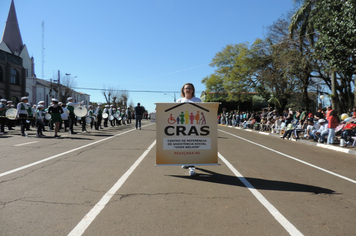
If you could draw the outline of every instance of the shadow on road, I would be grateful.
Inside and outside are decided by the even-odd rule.
[[[58,139],[64,139],[79,140],[95,140],[90,138],[75,137],[71,137],[73,136],[69,137],[68,136],[66,137],[61,137]]]
[[[336,194],[335,191],[328,189],[315,186],[296,183],[273,180],[260,179],[258,178],[244,177],[252,186],[258,190],[266,190],[283,191],[304,192],[308,192],[318,194]],[[172,177],[182,178],[190,180],[199,181],[209,182],[213,183],[230,185],[234,186],[245,187],[245,186],[240,180],[240,179],[235,176],[225,175],[208,170],[200,168],[195,168],[208,174],[200,174],[198,173],[194,176],[190,176],[184,175],[186,176],[176,175],[168,175]]]

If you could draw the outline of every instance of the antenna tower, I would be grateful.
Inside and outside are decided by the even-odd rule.
[[[46,22],[42,21],[42,79],[44,79],[44,61],[45,63],[44,58],[44,49],[45,51],[44,43],[44,39],[45,27],[45,23]]]

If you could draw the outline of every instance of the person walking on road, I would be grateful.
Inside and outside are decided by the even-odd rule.
[[[81,105],[85,102],[83,101],[80,103],[76,103],[72,102],[75,100],[71,97],[68,97],[70,98],[67,98],[67,108],[69,111],[69,116],[70,126],[69,128],[70,134],[76,134],[73,129],[73,126],[76,121],[76,117],[74,113],[75,106]]]
[[[99,128],[102,129],[101,124],[102,120],[102,116],[103,112],[101,108],[102,104],[103,103],[98,103],[98,106],[94,114],[95,114],[96,118],[95,127],[96,130],[99,130]]]
[[[5,134],[6,115],[6,108],[7,110],[6,104],[7,100],[5,99],[1,99],[0,106],[0,134]]]
[[[17,112],[16,119],[20,119],[21,129],[21,136],[25,136],[26,121],[28,117],[28,104],[27,106],[28,101],[28,97],[22,97],[20,103],[18,103],[17,108]]]
[[[60,135],[58,135],[58,132],[60,124],[62,121],[61,115],[63,112],[63,111],[62,107],[58,105],[58,100],[56,99],[52,99],[52,101],[53,105],[49,107],[48,112],[50,115],[51,113],[51,117],[55,125],[55,133],[54,137],[60,137]]]
[[[141,106],[139,102],[135,108],[134,107],[135,113],[136,129],[142,130],[141,129],[141,125],[142,115],[143,115],[145,110],[144,107]]]

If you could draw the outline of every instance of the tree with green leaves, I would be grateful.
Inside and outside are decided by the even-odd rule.
[[[301,3],[301,7],[297,10],[291,18],[291,22],[289,28],[290,34],[292,39],[294,37],[295,33],[298,33],[299,38],[302,42],[306,36],[307,37],[313,46],[314,42],[314,35],[315,31],[314,26],[314,15],[319,11],[315,6],[317,0],[293,0],[294,3]]]
[[[245,59],[249,52],[248,45],[244,44],[238,44],[234,45],[227,45],[222,51],[217,53],[213,59],[210,65],[211,66],[216,68],[215,72],[211,75],[203,79],[202,83],[206,85],[207,101],[218,101],[235,102],[239,103],[244,102],[252,98],[248,97],[249,87],[247,83],[246,75],[248,74],[249,68],[246,67]]]
[[[288,64],[290,59],[289,50],[286,44],[282,42],[278,44],[273,44],[270,38],[266,40],[256,40],[251,49],[251,55],[249,59],[250,71],[250,80],[255,90],[259,92],[260,96],[267,98],[268,94],[270,96],[267,101],[275,105],[277,110],[282,111],[296,90],[298,84],[294,77],[289,76],[288,69]]]
[[[316,6],[319,10],[314,16],[315,28],[318,32],[319,37],[316,43],[316,50],[322,60],[328,62],[330,70],[336,72],[338,77],[335,84],[335,88],[338,92],[334,94],[332,98],[337,105],[344,111],[354,106],[354,94],[351,92],[354,87],[354,76],[356,68],[356,38],[355,34],[356,30],[356,0],[323,0],[317,2]]]
[[[315,40],[314,57],[318,62],[315,66],[313,74],[323,80],[325,84],[332,92],[332,98],[333,104],[337,104],[340,110],[346,111],[349,108],[353,107],[355,103],[354,100],[355,97],[352,91],[354,87],[354,77],[356,62],[355,58],[356,40],[354,33],[356,30],[356,0],[294,0],[303,4],[293,16],[290,26],[291,37],[299,30],[299,38],[303,39],[307,37],[311,39],[312,46]],[[331,78],[333,74],[335,79]]]

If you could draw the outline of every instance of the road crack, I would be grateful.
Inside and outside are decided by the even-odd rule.
[[[121,197],[120,198],[119,200],[121,200],[125,198],[139,196],[159,196],[176,195],[194,195],[190,193],[178,192],[173,192],[171,193],[139,193],[123,194],[118,194],[116,195]]]

